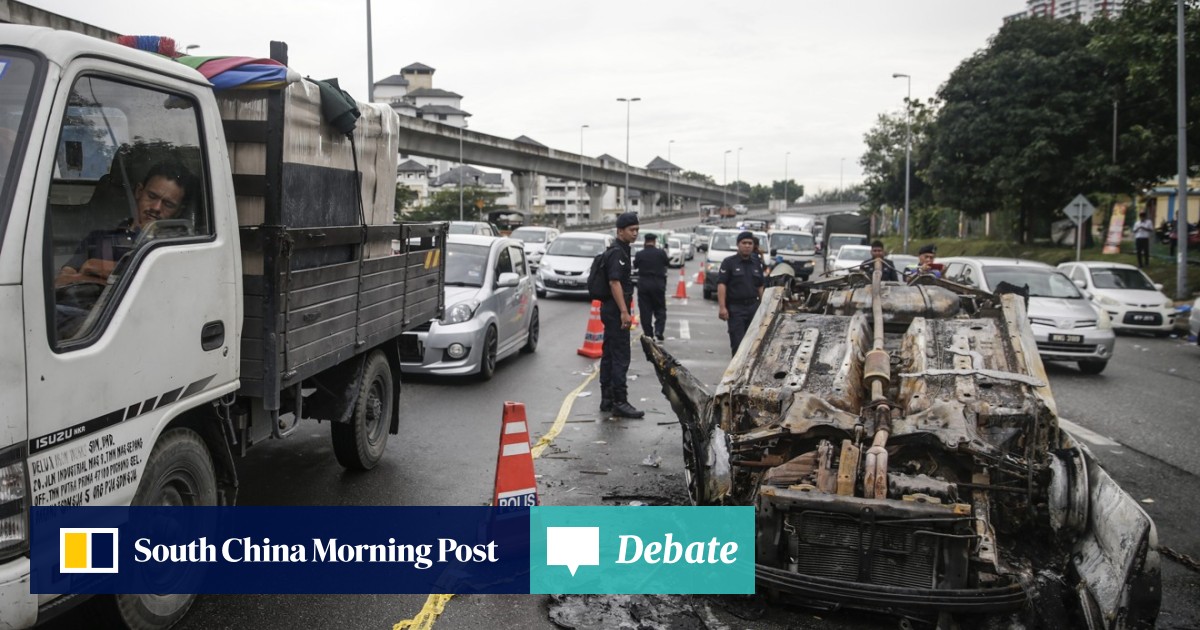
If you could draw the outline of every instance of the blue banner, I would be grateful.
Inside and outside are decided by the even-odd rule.
[[[276,593],[321,594],[529,593],[528,509],[506,509],[503,513],[490,507],[34,507],[31,511],[31,593]]]

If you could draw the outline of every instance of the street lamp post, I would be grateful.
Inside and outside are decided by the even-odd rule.
[[[844,201],[844,163],[845,159],[843,156],[840,160],[839,174],[839,178],[838,201]]]
[[[727,158],[730,153],[734,151],[731,150],[725,150],[723,158],[723,201],[722,208],[728,207],[727,198],[728,183],[727,176]]]
[[[738,147],[736,157],[736,180],[735,184],[737,200],[740,204],[740,182],[741,184],[740,175],[740,154],[743,149],[742,147]]]
[[[629,162],[630,128],[630,112],[632,102],[637,102],[641,100],[640,97],[625,98],[619,97],[617,101],[627,103],[627,124],[625,166],[624,209],[625,213],[629,211],[629,171],[630,167]]]
[[[672,185],[673,179],[671,167],[671,150],[674,140],[669,140],[668,145],[668,167],[667,171],[668,175],[668,188],[667,211],[669,213],[673,212],[672,193]]]
[[[784,178],[783,185],[783,211],[786,212],[789,206],[788,185],[789,182],[788,177],[788,159],[790,155],[790,152],[785,152]]]
[[[906,78],[907,83],[906,112],[905,183],[905,196],[903,220],[903,253],[908,255],[909,245],[909,219],[910,185],[911,139],[911,76],[903,73],[893,73],[892,78]]]
[[[584,129],[589,128],[589,125],[583,124],[580,128],[580,156],[579,160],[580,174],[579,181],[577,185],[577,217],[581,212],[581,203],[582,199],[579,191],[580,187],[584,186],[584,165],[583,161],[584,157]],[[589,215],[590,213],[590,203],[589,205]]]
[[[463,144],[462,127],[459,127],[459,155],[458,178],[459,200],[459,219],[460,221],[464,220],[463,187]]]
[[[371,0],[366,0],[366,32],[367,62],[368,102],[374,102],[373,60],[372,25],[372,17]]]

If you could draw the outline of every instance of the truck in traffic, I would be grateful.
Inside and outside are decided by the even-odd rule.
[[[831,266],[831,258],[836,255],[842,245],[869,245],[870,231],[870,221],[869,217],[856,214],[838,214],[826,217],[824,228],[821,237],[821,253],[824,257],[827,271]]]
[[[334,456],[347,469],[372,469],[399,428],[399,356],[407,333],[442,314],[445,223],[393,223],[398,121],[389,106],[347,102],[337,87],[291,77],[271,85],[217,92],[202,73],[171,59],[72,32],[30,26],[0,25],[0,401],[0,627],[23,628],[68,605],[71,597],[29,593],[30,506],[214,505],[235,503],[238,481],[234,459],[262,440],[287,437],[304,418],[328,421]],[[116,595],[93,603],[129,627],[160,628],[176,623],[194,600],[190,595]],[[272,43],[270,56],[286,68],[286,45]]]

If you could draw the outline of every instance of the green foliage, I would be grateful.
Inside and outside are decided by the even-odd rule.
[[[863,191],[867,208],[876,213],[885,207],[902,208],[904,204],[906,155],[905,145],[910,123],[912,136],[910,188],[910,208],[932,205],[932,191],[924,177],[931,158],[932,149],[928,140],[937,112],[936,100],[931,99],[925,103],[918,101],[906,102],[907,113],[880,114],[875,126],[863,136],[868,149],[859,162],[864,171],[865,178]]]
[[[401,184],[397,184],[394,204],[395,220],[398,222],[408,208],[418,199],[419,195],[417,191]]]
[[[1005,23],[988,48],[962,63],[938,92],[943,105],[932,133],[933,154],[925,177],[934,187],[937,201],[975,216],[1002,208],[1016,208],[1020,219],[1022,242],[1030,232],[1045,232],[1059,209],[1077,193],[1100,188],[1105,182],[1105,124],[1110,116],[1110,103],[1097,95],[1105,94],[1104,62],[1087,47],[1092,35],[1087,26],[1068,20],[1029,18]]]
[[[706,174],[700,173],[693,171],[683,171],[680,176],[684,179],[691,180],[697,183],[713,185],[718,185],[712,177]]]
[[[407,215],[407,219],[413,221],[441,221],[456,220],[460,218],[459,194],[458,187],[436,191],[429,199],[425,207],[416,209]],[[503,193],[491,191],[479,187],[465,186],[462,193],[462,219],[467,220],[485,220],[487,212],[504,208],[495,202]],[[483,200],[483,208],[479,209],[475,203],[479,200]]]

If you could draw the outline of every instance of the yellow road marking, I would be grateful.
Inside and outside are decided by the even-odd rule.
[[[574,390],[567,395],[560,408],[559,413],[549,431],[540,438],[531,450],[532,458],[537,459],[545,449],[558,435],[564,427],[574,402],[580,393],[599,375],[599,362],[597,361],[591,374]],[[414,618],[400,621],[393,626],[393,630],[430,630],[436,620],[444,611],[446,605],[453,598],[453,594],[430,594],[421,610]]]

